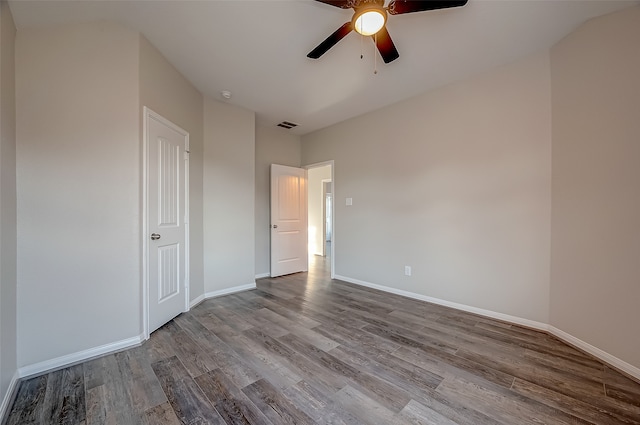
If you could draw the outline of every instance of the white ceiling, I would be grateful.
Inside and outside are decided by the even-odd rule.
[[[585,21],[593,17],[636,5],[640,1],[591,0],[470,0],[466,7],[388,17],[387,27],[400,53],[399,59],[387,65],[377,56],[378,73],[374,76],[374,44],[355,33],[349,35],[318,60],[307,59],[306,54],[337,28],[351,19],[352,12],[309,0],[150,0],[128,1],[108,0],[58,1],[13,0],[10,5],[17,28],[22,29],[94,20],[113,20],[142,33],[204,94],[222,101],[221,90],[230,90],[234,96],[227,102],[255,111],[259,124],[272,126],[285,119],[299,124],[292,132],[301,135],[384,106],[548,48]]]

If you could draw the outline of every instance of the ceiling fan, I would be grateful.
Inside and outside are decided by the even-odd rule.
[[[353,8],[355,12],[351,21],[344,24],[309,53],[307,57],[314,59],[319,58],[342,39],[354,30],[364,36],[371,36],[385,63],[389,63],[398,58],[399,54],[385,26],[388,14],[394,15],[464,6],[468,0],[391,0],[387,7],[384,7],[384,0],[316,0],[316,1],[344,9]]]

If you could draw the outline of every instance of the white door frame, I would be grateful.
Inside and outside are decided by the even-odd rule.
[[[327,183],[331,183],[333,179],[322,179],[321,182],[322,186],[321,190],[322,202],[322,239],[323,237],[322,251],[323,257],[326,257],[326,234],[327,236],[326,227],[327,216],[326,213],[326,202],[327,194],[325,184]]]
[[[189,290],[190,286],[189,249],[189,162],[188,157],[189,137],[189,133],[147,107],[143,106],[142,174],[142,295],[142,315],[143,335],[144,341],[150,338],[149,326],[149,243],[150,239],[148,213],[149,209],[148,202],[148,165],[149,161],[148,154],[149,149],[148,138],[149,119],[157,120],[185,137],[187,150],[185,153],[184,169],[185,193],[185,215],[184,219],[185,243],[185,262],[184,267],[185,271],[184,286],[183,290],[185,298],[183,312],[189,311]]]
[[[334,160],[329,160],[304,166],[303,168],[308,170],[313,168],[317,168],[329,165],[331,166],[331,191],[333,198],[331,209],[332,225],[332,238],[330,258],[331,268],[331,279],[335,279],[335,254],[336,236],[335,238],[336,230],[336,222],[335,207],[336,203],[335,188],[335,167]],[[307,204],[308,206],[308,199]]]

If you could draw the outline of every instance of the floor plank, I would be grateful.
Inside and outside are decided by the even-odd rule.
[[[243,391],[267,417],[269,417],[274,424],[286,424],[297,425],[314,424],[313,420],[305,413],[298,408],[285,396],[273,386],[265,380],[260,380],[244,388]]]
[[[227,423],[239,424],[270,425],[272,424],[253,403],[217,368],[194,379],[206,396]]]
[[[456,425],[456,423],[450,419],[431,409],[422,405],[414,400],[411,400],[399,414],[399,418],[402,423],[414,425],[429,425],[433,424],[444,425]]]
[[[6,423],[8,425],[29,424],[33,424],[37,423],[41,416],[46,392],[48,375],[41,376],[25,381],[19,387],[14,404]]]
[[[191,378],[187,370],[181,363],[177,357],[173,357],[154,363],[152,366],[176,415],[182,423],[187,424],[203,423],[224,425],[226,423],[205,396],[202,391]]]

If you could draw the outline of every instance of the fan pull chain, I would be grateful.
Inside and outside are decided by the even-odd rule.
[[[374,34],[374,50],[373,54],[374,58],[374,75],[377,75],[377,56],[376,52],[377,42],[377,34],[378,33]]]
[[[362,34],[361,36],[361,52],[360,59],[363,59],[364,55],[363,56],[364,50],[364,38],[365,38]]]

